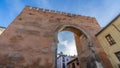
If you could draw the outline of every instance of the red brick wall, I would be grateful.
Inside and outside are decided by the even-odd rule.
[[[102,57],[101,59],[106,66],[106,68],[111,68],[109,67],[110,65],[109,60],[104,60],[109,62],[106,64],[102,58],[106,58],[105,54],[103,57],[102,54],[104,54],[101,48],[98,44],[94,35],[100,30],[100,27],[94,18],[86,16],[81,16],[62,13],[50,11],[50,12],[46,10],[45,11],[40,9],[34,8],[26,7],[21,13],[7,28],[0,37],[0,65],[2,65],[4,67],[18,67],[22,68],[26,67],[30,68],[34,68],[38,67],[43,68],[54,68],[55,66],[55,56],[57,44],[57,32],[59,32],[59,29],[63,28],[64,25],[68,25],[72,27],[77,27],[81,30],[85,31],[87,35],[91,37],[93,42],[93,46],[97,49],[96,52],[100,55],[98,56]],[[83,31],[80,32],[83,34],[85,34],[81,32]],[[80,55],[77,56],[80,57]],[[70,30],[72,30],[71,28]],[[86,46],[88,46],[87,44]]]

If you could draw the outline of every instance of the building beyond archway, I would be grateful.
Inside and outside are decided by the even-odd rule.
[[[1,63],[5,64],[1,66],[6,67],[10,65],[10,66],[17,67],[25,68],[23,67],[34,68],[38,68],[36,67],[45,68],[55,68],[56,64],[55,60],[56,54],[57,45],[58,41],[57,36],[58,32],[63,30],[67,30],[71,31],[75,33],[75,37],[78,54],[78,57],[81,68],[95,68],[94,66],[98,64],[99,63],[105,68],[112,68],[112,67],[106,55],[103,50],[99,44],[99,43],[94,35],[100,30],[100,27],[95,19],[95,18],[90,17],[64,13],[47,10],[40,9],[38,8],[26,7],[16,19],[11,24],[3,33],[0,37],[0,63]]]

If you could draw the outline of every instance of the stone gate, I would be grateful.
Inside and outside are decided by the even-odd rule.
[[[36,8],[30,7],[28,6],[24,8],[24,9],[20,14],[7,28],[2,34],[0,37],[0,67],[4,67],[21,68],[56,68],[56,55],[58,39],[57,38],[58,32],[66,30],[71,31],[74,33],[76,44],[78,55],[79,62],[80,64],[80,68],[97,68],[98,64],[100,64],[105,68],[112,68],[111,64],[108,59],[105,53],[99,44],[99,43],[96,38],[95,35],[100,29],[100,27],[97,22],[95,18],[86,16],[83,16],[72,14],[61,12],[51,10],[47,10]]]

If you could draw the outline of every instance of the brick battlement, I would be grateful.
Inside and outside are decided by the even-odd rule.
[[[64,15],[71,17],[79,17],[92,18],[93,19],[95,17],[85,16],[80,15],[69,13],[63,12],[52,10],[40,8],[28,6],[27,5],[25,9],[29,10],[42,11],[46,13],[54,13]]]

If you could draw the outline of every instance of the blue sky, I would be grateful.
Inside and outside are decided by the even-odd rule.
[[[71,0],[0,0],[0,26],[3,26],[7,27],[15,18],[22,10],[26,5],[47,9],[60,11],[64,11],[64,12],[77,14],[82,15],[94,17],[96,17],[97,20],[101,27],[103,27],[111,21],[114,17],[120,13],[120,0],[73,0],[75,1]]]
[[[71,13],[81,15],[95,17],[100,25],[102,27],[103,27],[107,24],[120,13],[120,0],[0,0],[0,26],[2,26],[6,27],[16,18],[26,5],[34,7],[37,7],[47,9],[53,10],[60,11],[68,13]],[[73,39],[72,36],[72,35],[73,34],[69,33],[71,36],[71,37],[66,38],[66,32],[64,33],[65,32],[61,33],[60,37],[61,35],[63,36],[59,38]],[[59,43],[62,45],[67,45],[62,43],[65,42],[66,44],[66,40],[63,41]],[[68,40],[67,43],[69,44],[71,41]],[[72,41],[73,43],[73,40]]]
[[[77,52],[75,44],[74,36],[73,32],[67,31],[61,31],[63,32],[59,32],[58,37],[59,42],[58,45],[58,53],[63,52],[63,54],[72,55],[77,55]],[[67,35],[66,36],[66,34],[67,34]]]

